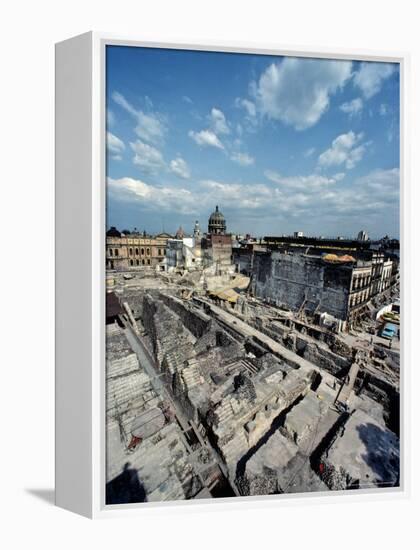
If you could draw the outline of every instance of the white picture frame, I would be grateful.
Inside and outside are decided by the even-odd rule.
[[[105,241],[105,49],[107,45],[117,45],[262,54],[391,62],[400,64],[400,158],[401,190],[400,211],[402,248],[401,252],[402,326],[409,317],[409,300],[408,259],[405,253],[409,248],[409,185],[408,82],[409,56],[405,53],[392,54],[379,52],[317,48],[310,51],[306,48],[234,43],[176,44],[149,42],[102,33],[90,32],[56,44],[56,505],[90,518],[100,518],[125,515],[159,513],[159,505],[172,506],[177,513],[187,510],[190,506],[236,508],[242,506],[273,506],[299,504],[300,498],[317,504],[327,497],[330,504],[344,498],[356,501],[400,498],[409,496],[410,479],[409,472],[409,364],[404,329],[402,333],[401,378],[401,485],[396,489],[364,490],[344,493],[284,495],[261,497],[239,497],[231,500],[174,502],[162,504],[105,505]]]

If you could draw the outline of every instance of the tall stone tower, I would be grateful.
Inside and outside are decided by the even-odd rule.
[[[198,220],[196,220],[194,227],[193,233],[193,237],[196,239],[199,239],[201,236],[201,231],[200,226]]]

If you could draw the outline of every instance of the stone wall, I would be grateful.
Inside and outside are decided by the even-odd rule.
[[[197,309],[193,309],[179,299],[162,293],[160,297],[165,304],[177,315],[184,325],[197,339],[204,335],[210,328],[211,322],[211,318],[202,311]]]
[[[157,341],[156,328],[154,320],[154,316],[156,312],[156,305],[154,299],[148,295],[144,295],[142,313],[142,322],[145,329],[153,345],[153,349],[156,356],[157,348]]]
[[[253,260],[253,254],[252,250],[240,248],[238,249],[233,248],[233,262],[236,268],[236,272],[249,276],[251,275]]]
[[[318,345],[314,340],[306,338],[296,330],[292,330],[288,327],[284,326],[282,327],[278,322],[275,327],[270,326],[270,323],[264,322],[261,318],[257,318],[253,325],[259,330],[286,347],[301,357],[306,359],[317,366],[336,376],[341,372],[343,368],[349,368],[352,362],[351,356],[345,357],[337,354],[324,346]]]
[[[277,305],[285,305],[294,311],[298,311],[303,305],[306,312],[312,313],[316,310],[321,313],[326,312],[339,319],[345,320],[347,316],[348,295],[351,281],[351,268],[344,266],[333,266],[325,264],[318,258],[307,256],[303,254],[288,254],[277,252],[255,253],[253,272],[253,289],[255,296]]]
[[[230,235],[211,235],[210,240],[211,238],[212,256],[213,262],[217,263],[221,267],[226,267],[232,265],[232,240]]]

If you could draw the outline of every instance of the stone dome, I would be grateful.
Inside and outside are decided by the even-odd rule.
[[[226,221],[224,216],[219,210],[217,205],[215,211],[210,215],[208,225],[208,232],[211,234],[224,234],[226,231]]]

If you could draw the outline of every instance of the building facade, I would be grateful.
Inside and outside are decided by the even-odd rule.
[[[378,251],[353,251],[354,256],[349,254],[325,252],[318,249],[306,249],[289,247],[278,250],[256,252],[253,256],[252,283],[252,291],[256,297],[278,306],[285,306],[298,313],[303,312],[310,315],[326,313],[345,323],[354,321],[367,305],[371,299],[390,288],[392,284],[393,261],[385,258],[384,254]]]
[[[217,206],[215,210],[210,216],[208,222],[208,233],[202,234],[198,221],[195,222],[192,236],[186,236],[182,228],[179,228],[174,238],[168,239],[166,249],[166,255],[163,265],[163,269],[169,272],[177,270],[179,271],[192,270],[199,268],[214,268],[215,272],[219,274],[229,271],[233,271],[232,260],[232,236],[226,233],[226,219]]]
[[[203,264],[205,267],[214,266],[217,272],[223,272],[232,268],[232,236],[226,232],[227,226],[225,218],[217,205],[215,210],[210,216],[208,222],[208,233],[201,241],[201,247],[203,250]]]
[[[162,263],[165,271],[171,272],[176,270],[180,271],[196,269],[202,265],[202,256],[201,239],[193,237],[185,237],[176,239],[170,239],[167,241],[166,254],[166,258]]]
[[[106,266],[107,270],[125,271],[147,269],[155,269],[159,267],[166,256],[166,244],[171,237],[168,233],[163,233],[153,236],[136,233],[125,234],[118,231],[115,227],[111,227],[106,236]]]

